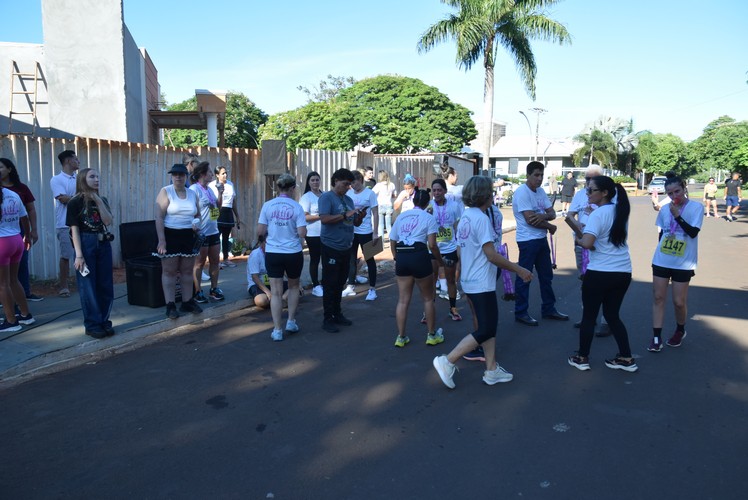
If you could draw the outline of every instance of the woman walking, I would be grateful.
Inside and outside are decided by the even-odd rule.
[[[453,378],[456,368],[455,363],[464,355],[473,351],[479,346],[483,346],[486,368],[482,380],[489,385],[512,381],[513,375],[500,366],[496,360],[495,338],[497,333],[498,319],[498,306],[496,294],[497,267],[515,272],[519,278],[527,282],[532,279],[532,273],[516,264],[509,261],[496,252],[491,221],[485,212],[492,203],[492,181],[486,176],[472,176],[464,186],[462,192],[462,200],[467,208],[460,219],[457,230],[457,240],[461,271],[461,283],[464,291],[472,304],[478,327],[474,332],[465,336],[449,354],[434,357],[433,364],[442,382],[449,388],[456,387]]]
[[[672,298],[675,312],[676,326],[675,332],[666,342],[669,347],[679,347],[686,336],[687,300],[690,280],[695,274],[698,258],[698,235],[703,222],[704,213],[701,205],[696,202],[690,202],[687,196],[685,181],[669,172],[665,185],[666,194],[671,201],[666,209],[660,210],[657,217],[656,224],[659,229],[659,242],[652,259],[654,300],[653,305],[653,340],[648,348],[649,352],[660,352],[663,346],[662,332],[668,285],[672,280]]]
[[[589,355],[594,334],[595,324],[600,307],[618,346],[618,354],[613,358],[605,360],[606,366],[612,369],[621,369],[631,373],[637,371],[638,367],[631,354],[627,330],[619,315],[622,302],[631,281],[632,266],[627,243],[627,228],[630,211],[630,204],[624,188],[607,176],[596,176],[591,179],[586,189],[589,202],[599,207],[590,213],[583,231],[579,226],[575,226],[576,243],[589,251],[589,263],[583,278],[582,291],[583,313],[579,337],[579,351],[568,359],[568,363],[580,370],[590,370]],[[615,196],[616,202],[611,202]]]
[[[301,205],[293,199],[293,193],[296,187],[296,179],[288,174],[282,174],[276,183],[280,195],[262,205],[258,223],[258,237],[265,237],[265,257],[267,273],[269,277],[271,294],[270,305],[274,326],[271,336],[272,341],[280,341],[284,339],[281,321],[283,306],[282,302],[284,273],[288,278],[288,317],[285,328],[287,333],[294,333],[299,331],[295,316],[300,297],[299,284],[304,261],[301,241],[306,235],[306,219]]]
[[[392,225],[393,203],[395,196],[396,187],[390,180],[388,172],[384,170],[380,170],[378,174],[378,183],[371,189],[377,196],[377,201],[379,209],[379,214],[378,237],[383,238],[385,230],[389,236]]]
[[[573,200],[575,193],[577,185],[577,180],[573,176],[573,172],[569,171],[566,175],[562,180],[561,185],[561,193],[562,211],[567,212]]]
[[[320,284],[319,275],[319,268],[321,257],[321,242],[320,238],[321,230],[321,225],[319,213],[319,197],[323,194],[320,188],[321,182],[320,176],[317,172],[313,171],[307,175],[305,185],[304,193],[299,202],[304,211],[307,225],[305,239],[309,253],[310,262],[309,267],[309,271],[312,284],[312,295],[319,297],[323,297],[323,289]]]
[[[229,260],[229,253],[231,249],[231,236],[234,226],[239,230],[241,222],[238,211],[238,204],[236,198],[236,193],[232,182],[228,180],[228,172],[225,167],[219,166],[214,171],[216,179],[208,184],[216,198],[220,197],[222,200],[217,221],[217,224],[220,235],[221,245],[221,251],[224,256],[218,268],[228,267],[234,269],[237,265]]]
[[[160,190],[156,200],[155,213],[155,223],[158,240],[155,256],[161,258],[162,270],[161,280],[166,304],[166,316],[171,319],[176,319],[180,316],[175,303],[177,277],[179,277],[182,302],[179,311],[197,314],[203,311],[195,301],[193,295],[193,273],[195,257],[199,249],[194,248],[200,221],[199,217],[200,211],[197,195],[186,187],[188,171],[184,164],[175,164],[168,172],[171,176],[171,183]]]
[[[204,303],[208,301],[201,289],[201,283],[203,268],[207,259],[209,263],[209,272],[210,280],[209,299],[216,301],[222,301],[225,297],[218,285],[220,250],[220,235],[217,222],[219,217],[223,201],[221,196],[216,197],[207,185],[213,180],[214,175],[208,162],[201,162],[192,172],[192,183],[189,188],[197,195],[199,201],[200,217],[199,233],[205,238],[195,261],[193,271],[193,278],[195,294],[195,302]]]
[[[109,317],[114,299],[111,242],[114,238],[108,227],[114,222],[107,199],[99,195],[100,178],[98,171],[90,168],[84,168],[78,172],[76,183],[76,194],[68,203],[66,223],[69,227],[75,254],[74,264],[86,335],[96,338],[101,338],[115,334]]]
[[[36,322],[29,310],[24,291],[18,279],[18,269],[24,249],[30,247],[32,242],[30,226],[26,210],[19,196],[11,190],[4,188],[0,188],[0,206],[2,213],[0,220],[0,303],[2,304],[5,317],[0,325],[0,332],[12,332],[20,330],[22,326]],[[16,304],[20,311],[20,315],[16,316],[15,309]],[[24,236],[20,236],[22,228]]]
[[[715,218],[719,218],[716,197],[718,188],[713,177],[710,177],[707,184],[704,187],[703,202],[705,206],[706,210],[706,217],[710,217],[710,208],[711,206]]]
[[[413,196],[414,209],[400,215],[394,223],[390,237],[390,246],[395,263],[396,278],[398,286],[399,296],[396,312],[398,335],[395,342],[395,347],[404,347],[410,340],[405,331],[407,314],[412,295],[414,284],[418,286],[422,297],[428,331],[426,341],[426,345],[436,345],[445,341],[441,329],[435,330],[435,316],[433,271],[429,251],[438,265],[444,265],[436,239],[439,228],[435,217],[424,210],[430,202],[428,190],[415,189]]]

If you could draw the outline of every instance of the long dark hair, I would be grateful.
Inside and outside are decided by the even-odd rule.
[[[21,184],[20,178],[16,167],[12,161],[6,158],[0,158],[0,162],[9,170],[9,179],[11,183],[15,186]]]
[[[430,201],[430,188],[424,189],[416,189],[414,194],[413,199],[414,206],[424,209],[427,207]]]
[[[305,185],[304,194],[305,194],[310,191],[311,191],[310,182],[309,182],[311,178],[315,176],[321,179],[320,175],[316,171],[312,171],[310,172],[309,172],[306,178]]]
[[[630,213],[630,205],[628,197],[624,188],[620,183],[615,183],[609,176],[596,176],[590,180],[602,191],[607,191],[608,195],[607,200],[611,201],[614,196],[616,196],[615,211],[615,216],[609,234],[609,242],[615,246],[620,247],[626,244],[627,234],[627,225]]]
[[[684,190],[687,189],[685,181],[682,178],[671,171],[668,171],[665,175],[666,177],[665,188],[672,184],[677,184],[681,186]]]

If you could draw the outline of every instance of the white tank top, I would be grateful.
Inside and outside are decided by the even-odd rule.
[[[169,185],[165,187],[169,202],[164,220],[165,227],[172,229],[192,229],[192,221],[196,215],[196,205],[197,199],[195,193],[189,189],[186,189],[186,199],[179,198],[176,193],[173,185]]]

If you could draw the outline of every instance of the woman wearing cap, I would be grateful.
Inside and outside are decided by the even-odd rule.
[[[415,192],[417,189],[417,180],[410,174],[406,174],[403,181],[404,188],[395,200],[393,206],[394,210],[400,210],[400,214],[414,208],[414,204],[413,200]]]
[[[426,341],[427,345],[436,345],[442,343],[444,339],[441,328],[435,330],[435,316],[433,272],[429,250],[438,266],[444,265],[436,239],[439,228],[436,218],[425,210],[429,203],[430,198],[428,190],[415,189],[413,195],[414,209],[400,215],[394,223],[390,237],[392,254],[395,261],[399,297],[396,309],[396,317],[398,332],[395,343],[395,347],[404,347],[410,340],[405,331],[407,314],[415,283],[418,287],[422,297],[428,331]]]
[[[520,279],[529,282],[532,278],[532,272],[506,259],[496,252],[492,222],[484,213],[492,203],[492,181],[486,176],[472,176],[462,190],[462,200],[467,208],[463,213],[458,224],[456,236],[460,261],[462,286],[472,304],[478,327],[474,332],[465,336],[449,354],[434,357],[433,364],[442,382],[449,388],[455,388],[453,377],[456,370],[455,363],[464,355],[476,349],[479,345],[483,346],[486,366],[482,381],[489,385],[511,381],[513,376],[501,367],[496,360],[495,344],[498,322],[498,306],[496,294],[497,267],[515,272]]]
[[[171,320],[179,317],[175,303],[177,276],[181,286],[182,303],[180,307],[181,312],[199,313],[203,311],[193,298],[193,270],[196,253],[193,249],[199,224],[199,210],[198,199],[195,193],[185,187],[188,173],[185,164],[175,164],[168,172],[171,176],[171,184],[163,187],[157,196],[155,210],[155,223],[158,240],[156,256],[161,257],[162,269],[162,284],[166,305],[166,314]]]
[[[216,197],[208,185],[215,178],[208,162],[201,162],[193,171],[191,176],[192,182],[189,188],[198,196],[200,211],[200,223],[199,232],[205,238],[194,263],[193,274],[194,288],[196,292],[195,301],[199,303],[204,303],[208,301],[201,289],[201,283],[203,268],[207,258],[209,265],[210,286],[209,293],[210,299],[216,301],[224,301],[224,295],[218,285],[220,250],[220,235],[217,224],[223,200],[221,196]]]
[[[288,280],[288,317],[285,328],[287,333],[294,333],[299,331],[295,316],[300,297],[299,288],[300,277],[304,263],[302,241],[306,234],[307,223],[304,211],[300,204],[293,199],[296,186],[296,179],[288,174],[282,174],[276,182],[279,192],[279,196],[263,204],[260,214],[257,231],[259,237],[266,237],[265,258],[266,268],[270,281],[271,299],[270,304],[274,327],[270,337],[274,341],[282,341],[284,337],[281,323],[283,306],[282,302],[284,273]]]
[[[209,186],[216,198],[221,197],[222,201],[217,222],[221,240],[221,250],[223,255],[223,259],[219,267],[223,268],[224,266],[232,268],[237,266],[229,260],[229,254],[231,247],[231,235],[234,225],[239,229],[241,222],[239,216],[235,190],[232,182],[228,180],[228,172],[225,167],[220,166],[215,169],[216,180],[212,181]]]
[[[706,210],[706,217],[710,217],[710,205],[712,208],[714,213],[714,217],[717,218],[719,217],[718,213],[716,197],[717,192],[718,188],[713,177],[710,177],[707,184],[704,187],[703,202],[705,206]]]

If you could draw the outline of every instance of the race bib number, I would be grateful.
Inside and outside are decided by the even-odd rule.
[[[219,208],[215,207],[211,207],[210,210],[210,219],[213,220],[217,220],[219,216],[220,211]]]
[[[440,243],[448,242],[452,241],[453,237],[453,227],[439,227],[437,235],[437,242],[442,242]]]
[[[267,274],[263,274],[262,276],[262,280],[265,285],[268,286],[270,285],[270,280],[268,275]]]
[[[684,240],[677,239],[673,237],[667,237],[662,240],[660,247],[660,251],[664,254],[673,256],[678,257],[683,257],[686,247],[686,241]]]

